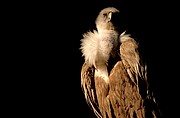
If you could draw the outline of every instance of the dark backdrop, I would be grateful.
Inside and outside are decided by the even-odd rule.
[[[47,116],[51,118],[58,117],[62,117],[93,118],[93,113],[89,109],[85,101],[80,84],[80,71],[84,60],[80,51],[80,39],[82,38],[82,34],[90,30],[95,29],[94,21],[100,10],[108,6],[112,6],[116,7],[121,11],[122,25],[122,29],[127,29],[132,36],[138,40],[141,46],[141,50],[144,55],[148,65],[148,71],[150,84],[158,103],[164,117],[172,118],[178,114],[179,95],[178,94],[179,65],[178,60],[179,56],[178,47],[178,42],[179,38],[178,34],[178,22],[177,18],[178,14],[176,10],[175,3],[168,1],[168,2],[152,0],[151,1],[135,0],[108,0],[86,0],[82,1],[70,1],[50,2],[48,1],[27,3],[23,5],[19,5],[18,11],[11,11],[18,22],[13,22],[16,27],[20,27],[20,31],[18,31],[22,39],[20,46],[23,46],[18,51],[20,56],[14,64],[19,66],[19,62],[22,65],[16,74],[18,78],[22,78],[22,80],[18,81],[18,85],[23,86],[11,90],[13,94],[12,97],[17,99],[11,100],[10,98],[11,110],[16,109],[17,111],[12,114],[16,116]]]

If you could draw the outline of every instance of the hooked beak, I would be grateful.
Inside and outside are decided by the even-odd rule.
[[[107,18],[107,22],[110,22],[112,17],[112,12],[109,12]]]

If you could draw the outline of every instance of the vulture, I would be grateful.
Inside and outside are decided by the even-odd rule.
[[[80,43],[80,49],[82,53],[82,57],[84,57],[84,61],[82,65],[81,72],[81,86],[86,102],[97,118],[159,118],[161,115],[155,98],[152,93],[149,89],[149,84],[147,78],[147,64],[144,62],[139,50],[138,41],[125,31],[120,32],[117,18],[121,11],[114,7],[106,7],[100,11],[95,21],[96,28],[83,34]]]

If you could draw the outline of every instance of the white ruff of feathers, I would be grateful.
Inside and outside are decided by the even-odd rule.
[[[98,42],[98,38],[99,36],[97,32],[97,31],[94,30],[93,32],[88,32],[84,34],[83,35],[83,39],[81,39],[81,48],[80,48],[85,59],[85,62],[89,64],[90,66],[95,65],[95,61],[98,49],[98,44],[97,46]]]
[[[94,30],[93,32],[88,32],[83,35],[83,39],[81,39],[81,48],[82,53],[85,58],[86,64],[87,62],[90,66],[94,66],[96,69],[97,70],[95,75],[103,77],[106,80],[104,81],[108,80],[107,63],[111,52],[113,47],[117,45],[116,43],[118,42],[118,33],[117,33],[113,30],[101,30],[98,32]]]

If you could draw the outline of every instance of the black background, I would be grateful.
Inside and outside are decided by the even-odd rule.
[[[80,51],[80,39],[82,38],[82,34],[90,30],[95,29],[94,21],[100,10],[109,6],[113,6],[119,9],[122,14],[122,27],[126,29],[131,33],[133,37],[137,39],[142,47],[141,50],[144,55],[148,65],[149,79],[153,91],[163,115],[166,118],[172,118],[178,114],[179,95],[178,80],[179,79],[178,46],[179,35],[178,31],[178,11],[175,3],[168,1],[157,1],[153,0],[149,1],[137,0],[86,0],[82,1],[73,1],[51,2],[47,1],[18,4],[13,10],[10,10],[9,24],[12,26],[11,31],[17,31],[12,35],[16,37],[10,44],[18,43],[10,52],[12,55],[9,62],[12,67],[10,68],[13,72],[12,77],[17,78],[7,82],[12,87],[7,94],[11,97],[7,97],[8,103],[4,109],[5,110],[11,110],[12,112],[5,115],[21,116],[24,117],[32,116],[33,117],[37,116],[42,117],[46,116],[52,118],[57,117],[68,118],[66,117],[89,118],[93,118],[94,116],[92,111],[90,111],[86,103],[81,89],[80,80],[80,71],[84,60]]]

